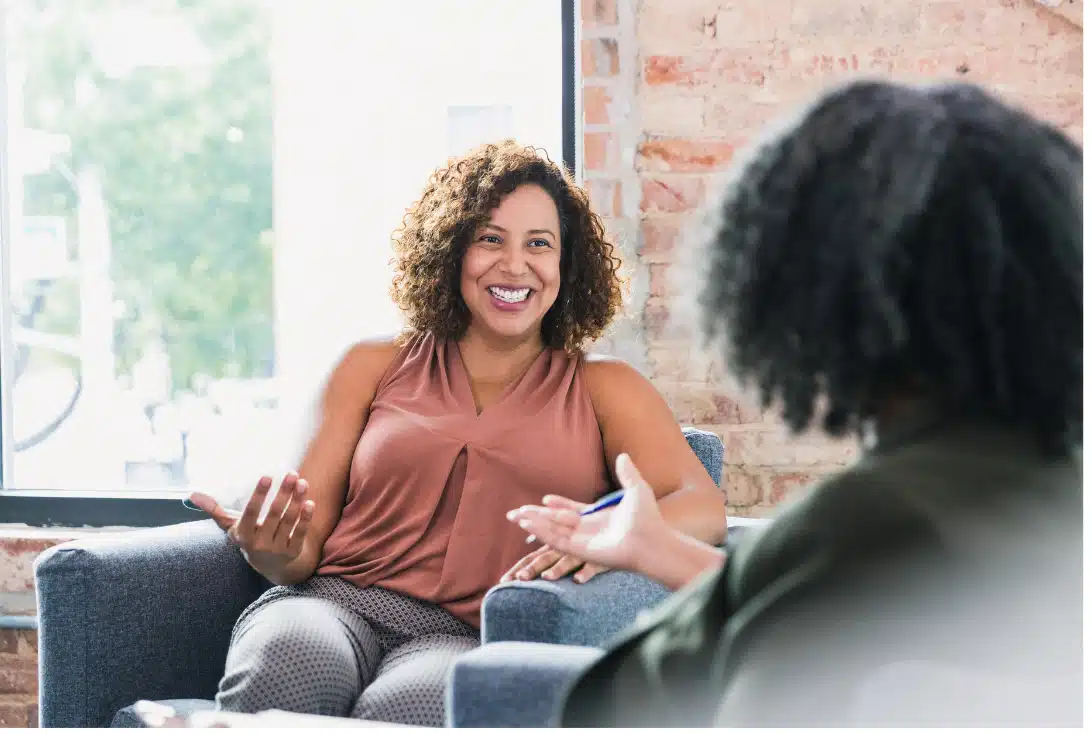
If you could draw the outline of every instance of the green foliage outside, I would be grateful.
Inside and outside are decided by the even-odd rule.
[[[26,127],[70,136],[71,152],[58,161],[72,172],[94,166],[102,177],[112,240],[112,279],[115,297],[124,305],[116,315],[117,372],[126,374],[151,339],[162,338],[169,353],[175,390],[188,389],[194,375],[253,377],[269,376],[273,367],[272,236],[272,95],[269,63],[270,23],[260,1],[249,0],[17,0],[17,27],[9,27],[25,72],[24,113]],[[167,14],[192,30],[210,61],[200,66],[139,66],[121,75],[104,68],[94,49],[96,22],[133,8]],[[71,234],[75,232],[76,195],[60,168],[25,178],[25,215],[66,216]],[[34,328],[73,333],[78,329],[79,307],[75,287],[61,283],[50,289]]]

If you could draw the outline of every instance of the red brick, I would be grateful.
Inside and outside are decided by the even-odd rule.
[[[795,467],[806,466],[843,465],[852,461],[857,454],[858,449],[852,441],[835,441],[816,435],[791,436],[784,428],[746,430],[727,432],[724,437],[726,462],[751,466],[791,466]]]
[[[608,38],[584,39],[581,43],[581,72],[584,77],[608,77],[617,75],[619,71],[619,53],[617,40]]]
[[[647,261],[649,277],[648,288],[650,297],[673,301],[701,286],[696,282],[699,274],[694,272],[690,267],[684,267],[671,262]],[[692,304],[687,303],[684,307],[692,309]]]
[[[919,8],[919,29],[923,37],[934,41],[940,38],[958,39],[964,37],[969,29],[980,29],[987,23],[990,13],[985,5],[976,5],[963,0],[926,0]],[[1011,19],[1015,14],[997,6],[998,15]]]
[[[805,488],[812,486],[823,478],[827,473],[820,472],[816,473],[797,471],[776,471],[769,473],[765,479],[763,493],[763,504],[775,506]]]
[[[19,650],[19,639],[18,635],[21,630],[8,629],[0,628],[0,655],[13,655]]]
[[[738,411],[735,403],[708,386],[697,384],[658,384],[679,423],[690,425],[702,424],[707,425],[733,424],[738,422]]]
[[[1062,0],[1058,6],[1049,6],[1041,2],[1036,2],[1024,11],[1031,10],[1033,15],[1032,22],[1025,24],[1033,28],[1038,27],[1041,33],[1047,36],[1070,35],[1081,32],[1075,26],[1074,20],[1083,16],[1083,3],[1078,0]]]
[[[589,125],[610,124],[610,113],[611,95],[607,87],[601,86],[586,85],[583,91],[583,106],[584,122]]]
[[[584,136],[584,166],[587,171],[603,171],[612,169],[617,163],[616,141],[613,134],[608,132],[586,132]]]
[[[1050,74],[1062,75],[1071,78],[1080,79],[1083,75],[1083,49],[1081,45],[1072,43],[1069,36],[1053,38],[1049,40],[1030,57],[1030,65],[1026,63],[1027,55],[1024,60],[1031,79],[1039,79],[1044,70],[1049,70]],[[1075,89],[1080,90],[1082,86],[1076,85]],[[1032,69],[1039,69],[1033,73]]]
[[[1025,46],[1007,47],[1000,45],[988,46],[959,43],[940,45],[933,48],[904,47],[896,45],[872,47],[853,57],[862,72],[915,81],[936,81],[942,79],[956,79],[990,86],[1000,80],[1034,79],[1040,76],[1042,64],[1038,61],[1035,48]],[[816,76],[808,71],[803,71],[806,76]]]
[[[737,147],[735,143],[719,140],[657,139],[643,141],[638,147],[638,168],[642,170],[683,173],[688,172],[713,172],[727,168]]]
[[[1083,96],[1079,91],[1047,98],[1035,97],[1029,98],[1023,106],[1031,113],[1048,121],[1062,128],[1081,127],[1083,123]]]
[[[749,2],[739,2],[722,7],[713,18],[710,29],[712,41],[718,45],[727,45],[736,46],[750,42],[775,38],[779,28],[784,28],[791,21],[792,11],[792,4],[788,2],[771,2],[767,3]]]
[[[661,342],[650,344],[647,351],[647,358],[649,373],[653,380],[669,383],[691,383],[708,384],[715,379],[716,370],[714,362],[694,347],[693,342],[684,340],[679,342],[667,343]]]
[[[593,211],[601,217],[616,217],[622,214],[622,188],[619,181],[612,179],[593,179],[584,181],[586,186]]]
[[[773,508],[762,504],[747,506],[736,506],[726,505],[726,512],[728,516],[746,518],[769,518],[773,511]]]
[[[770,124],[777,122],[795,109],[796,104],[769,104],[757,103],[737,96],[728,98],[710,97],[707,101],[705,116],[707,133],[737,136],[743,138],[750,138]]]
[[[29,728],[31,724],[31,715],[33,708],[34,721],[37,722],[36,704],[31,698],[23,696],[9,697],[0,697],[0,728]]]
[[[37,652],[37,635],[35,630],[24,630],[0,628],[0,655],[32,655]]]
[[[0,668],[0,695],[13,694],[23,694],[36,695],[38,690],[37,671],[36,661],[32,659],[6,658]]]
[[[647,339],[660,341],[669,339],[672,335],[679,336],[679,325],[671,322],[670,311],[664,299],[649,298],[644,306],[643,317]],[[686,334],[682,335],[685,339]]]
[[[729,83],[759,85],[765,84],[769,65],[755,58],[751,53],[732,50],[703,51],[690,55],[656,55],[646,58],[644,64],[644,81],[650,85],[676,85],[691,87],[707,84],[724,84]]]
[[[34,557],[65,540],[50,537],[0,537],[0,553],[10,555],[27,555]]]
[[[581,0],[581,19],[584,24],[590,26],[613,25],[618,23],[616,0]]]
[[[654,261],[659,261],[672,252],[680,231],[680,225],[675,219],[662,217],[647,217],[640,222],[640,236],[638,253],[642,258]],[[642,212],[655,211],[653,195],[669,196],[666,192],[661,192],[659,187],[654,191],[646,191],[647,179],[642,184]]]
[[[22,593],[33,591],[33,562],[41,553],[62,541],[55,538],[15,537],[0,537],[0,593]]]
[[[715,22],[718,7],[724,0],[643,0],[639,5],[636,28],[638,44],[645,53],[657,53],[698,47],[715,42],[716,33]]]
[[[661,297],[669,295],[671,290],[671,276],[669,272],[670,265],[663,263],[654,263],[648,265],[649,273],[649,295],[655,297]]]
[[[920,2],[901,2],[869,3],[832,1],[819,3],[792,3],[789,18],[777,18],[781,25],[778,35],[803,39],[817,38],[824,39],[843,39],[874,38],[893,36],[914,38],[920,36]]]
[[[755,506],[762,501],[764,494],[764,487],[760,477],[743,467],[730,465],[725,465],[722,471],[721,488],[725,495],[726,505],[734,508]]]
[[[705,114],[706,100],[703,94],[681,93],[674,87],[645,87],[640,90],[639,99],[639,116],[644,132],[649,135],[684,137],[683,136],[702,136],[706,126]]]
[[[645,213],[679,213],[692,211],[702,205],[705,195],[705,183],[702,178],[690,176],[654,177],[641,176],[641,195],[640,210]]]
[[[672,409],[679,423],[688,425],[699,426],[706,429],[727,425],[739,425],[760,419],[762,414],[745,401],[735,399],[714,384],[706,383],[686,383],[654,377],[653,381]],[[726,462],[730,458],[726,452]]]

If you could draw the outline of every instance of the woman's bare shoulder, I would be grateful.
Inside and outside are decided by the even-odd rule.
[[[618,357],[597,353],[584,353],[582,357],[585,375],[590,387],[611,390],[627,387],[634,382],[647,382],[646,378],[634,367],[628,362]],[[616,384],[620,379],[623,384]]]
[[[356,342],[342,354],[330,377],[330,388],[337,392],[344,392],[356,395],[372,395],[382,378],[407,343],[407,338],[401,334],[393,334],[367,338]]]
[[[602,414],[609,412],[620,402],[636,400],[640,402],[659,395],[652,383],[637,369],[624,359],[604,354],[585,354],[583,358],[584,368],[584,378],[597,413]]]

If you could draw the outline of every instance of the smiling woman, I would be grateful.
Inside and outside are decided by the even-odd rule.
[[[249,713],[269,708],[415,724],[443,725],[446,674],[457,655],[476,646],[483,599],[492,586],[519,577],[576,575],[581,582],[606,569],[527,541],[523,532],[505,519],[508,511],[555,493],[579,508],[594,501],[616,484],[608,468],[623,451],[641,461],[663,517],[677,530],[707,544],[721,539],[725,529],[721,496],[651,383],[622,362],[585,355],[586,345],[601,334],[621,306],[620,263],[585,195],[562,169],[532,149],[510,141],[482,146],[436,171],[395,237],[394,299],[407,315],[407,329],[393,337],[360,342],[346,353],[325,384],[312,432],[298,468],[276,489],[272,476],[261,477],[241,519],[230,516],[207,495],[193,498],[238,544],[252,567],[276,585],[244,612],[235,629],[216,703],[221,709]],[[302,668],[321,671],[302,684],[293,676]],[[269,501],[267,520],[257,520]]]
[[[471,319],[487,323],[497,335],[520,336],[535,328],[554,304],[559,293],[561,273],[561,245],[557,208],[549,194],[538,185],[529,183],[520,186],[507,196],[491,215],[490,220],[475,233],[466,251],[461,274],[461,296],[471,314]]]
[[[621,307],[623,282],[614,246],[606,241],[602,221],[590,211],[587,194],[550,161],[531,148],[509,141],[482,147],[452,165],[437,171],[395,237],[396,271],[392,295],[406,315],[410,330],[461,339],[473,318],[497,312],[526,314],[525,318],[511,321],[506,329],[524,328],[542,318],[541,340],[547,347],[574,350],[600,336]],[[498,307],[515,302],[528,304],[508,311]],[[508,291],[490,295],[490,286]],[[524,300],[517,291],[530,288]]]

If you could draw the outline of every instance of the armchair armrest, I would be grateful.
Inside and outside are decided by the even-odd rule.
[[[498,643],[478,648],[459,657],[452,668],[447,687],[447,725],[458,728],[502,727],[507,728],[531,728],[556,727],[560,705],[572,682],[604,653],[595,648],[525,643]]]
[[[585,584],[577,584],[570,578],[553,581],[540,580],[511,582],[491,589],[483,600],[482,617],[482,642],[519,641],[583,646],[604,647],[618,634],[629,626],[640,612],[656,605],[670,594],[666,588],[638,574],[619,571],[610,571],[595,577]]]
[[[34,566],[39,619],[40,718],[42,727],[107,727],[118,709],[139,699],[212,698],[222,675],[231,631],[240,613],[270,584],[253,571],[212,520],[193,523],[86,538],[59,545],[40,555]]]
[[[604,647],[636,620],[639,613],[657,605],[671,594],[666,588],[638,574],[620,571],[611,571],[595,577],[586,584],[577,584],[569,577],[556,581],[537,580],[512,582],[495,587],[487,593],[482,606],[482,644],[502,641],[547,643],[565,645]],[[731,547],[752,527],[761,527],[769,522],[765,520],[729,517],[723,547]]]

